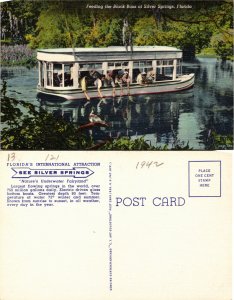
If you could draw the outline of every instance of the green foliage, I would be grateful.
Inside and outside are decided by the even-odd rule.
[[[207,142],[206,146],[206,150],[233,150],[233,136],[231,135],[225,136],[218,134],[214,131],[212,131],[211,135],[208,141]]]
[[[224,32],[220,34],[213,36],[211,43],[213,47],[215,52],[221,59],[225,60],[233,55],[233,30],[229,30],[228,32]]]
[[[128,137],[124,137],[117,139],[107,143],[98,149],[103,150],[156,150],[156,148],[152,146],[151,146],[145,141],[143,137],[133,140],[132,140]]]
[[[122,20],[118,18],[114,18],[110,19],[104,19],[98,20],[87,35],[86,40],[85,46],[90,47],[100,47],[100,46],[104,47],[114,45],[120,45],[122,41],[122,35],[121,37],[122,32],[121,28],[122,24]]]
[[[129,137],[123,137],[110,141],[109,141],[99,147],[99,150],[149,150],[192,150],[192,148],[190,148],[188,142],[185,146],[179,143],[178,143],[171,148],[173,149],[169,149],[167,145],[154,147],[156,146],[151,146],[148,142],[144,140],[144,136],[133,140]]]
[[[3,82],[1,102],[1,119],[5,126],[2,130],[1,135],[1,148],[5,150],[69,150],[84,149],[91,146],[90,142],[87,138],[85,139],[82,133],[78,131],[77,127],[72,124],[67,122],[61,117],[56,117],[42,109],[38,109],[33,105],[22,100],[20,101],[14,99],[6,96],[6,82]]]
[[[43,10],[40,15],[37,23],[36,32],[37,34],[34,36],[28,36],[29,45],[33,48],[43,48],[66,47],[75,47],[84,46],[86,41],[86,37],[88,33],[88,28],[84,22],[74,13],[61,12],[53,7],[49,10]]]
[[[41,8],[42,2],[38,1],[17,0],[1,3],[1,39],[6,42],[13,44],[21,44],[26,42],[25,35],[33,32],[39,13]]]
[[[165,45],[178,47],[182,49],[187,48],[189,44],[189,46],[196,46],[196,50],[199,52],[200,50],[208,45],[212,34],[211,30],[208,30],[207,26],[200,24],[192,24],[188,26],[186,23],[169,21],[163,28],[159,28],[153,16],[149,17],[145,17],[138,20],[135,24],[133,30],[135,36],[134,41],[136,45]]]
[[[163,37],[160,33],[160,32],[157,28],[156,22],[154,18],[155,17],[143,17],[136,22],[133,28],[134,42],[134,44],[141,46],[144,45],[154,45],[158,44],[159,45],[163,45],[162,41]]]
[[[38,1],[16,0],[13,2],[6,2],[2,4],[2,40],[11,43],[22,43],[27,41],[32,48],[80,47],[97,47],[113,45],[122,45],[122,35],[123,21],[127,16],[133,36],[134,44],[139,45],[165,45],[178,47],[182,49],[198,53],[204,48],[211,47],[215,49],[217,55],[224,59],[228,58],[233,50],[232,41],[232,34],[227,34],[233,26],[232,14],[233,6],[232,1],[217,1],[209,2],[194,1],[186,4],[192,4],[192,9],[173,9],[169,10],[165,9],[158,10],[124,9],[90,9],[86,8],[87,4],[98,4],[103,5],[103,2],[90,0],[77,2],[78,1]]]
[[[209,48],[205,48],[196,56],[201,57],[217,57],[217,55],[214,49],[212,48],[207,47]]]

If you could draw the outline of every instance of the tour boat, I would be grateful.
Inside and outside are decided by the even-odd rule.
[[[58,99],[73,100],[109,97],[127,95],[158,94],[156,93],[176,92],[191,88],[194,84],[194,74],[182,74],[182,50],[173,47],[161,46],[137,46],[131,47],[115,46],[111,46],[104,48],[71,48],[49,49],[39,49],[37,53],[39,76],[38,91],[41,96]]]

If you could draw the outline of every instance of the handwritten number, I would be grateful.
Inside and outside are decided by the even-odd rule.
[[[52,154],[48,154],[46,157],[45,161],[50,160],[56,160],[57,161],[59,157],[59,153],[57,156],[55,156]]]
[[[148,169],[154,166],[154,167],[158,167],[164,164],[163,162],[153,161],[144,161],[140,162],[137,162],[136,167],[136,169],[141,168],[141,169],[145,167],[145,168],[147,167]]]
[[[14,161],[16,157],[16,156],[14,152],[9,154],[8,155],[8,161]]]

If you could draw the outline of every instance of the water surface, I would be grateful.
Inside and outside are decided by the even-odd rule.
[[[109,124],[109,128],[99,128],[92,131],[95,139],[100,140],[108,136],[114,137],[125,136],[129,136],[133,139],[137,137],[144,136],[145,140],[152,145],[157,146],[168,144],[169,149],[177,144],[184,145],[188,144],[195,150],[205,149],[207,143],[211,132],[213,131],[224,136],[233,134],[233,63],[229,61],[224,62],[211,58],[200,58],[194,63],[183,63],[183,73],[195,73],[195,84],[193,88],[183,92],[140,96],[126,96],[100,100],[96,98],[89,103],[85,101],[67,101],[58,103],[50,100],[42,101],[38,101],[36,88],[38,79],[38,72],[36,68],[32,69],[22,68],[2,68],[2,78],[7,80],[8,88],[7,92],[9,96],[31,102],[37,106],[41,105],[48,110],[56,114],[62,114],[68,121],[75,122],[82,124],[89,122],[89,114],[92,111]]]

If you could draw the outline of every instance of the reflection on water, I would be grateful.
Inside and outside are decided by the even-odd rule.
[[[152,145],[169,143],[170,144],[175,142],[176,137],[176,133],[178,129],[178,122],[180,106],[180,101],[171,101],[166,99],[163,101],[156,101],[155,96],[137,97],[125,96],[127,97],[121,97],[98,100],[94,100],[90,102],[83,101],[61,104],[53,105],[47,101],[41,101],[42,108],[43,107],[57,115],[63,115],[66,120],[80,124],[85,124],[89,121],[89,117],[91,112],[97,115],[110,126],[106,128],[96,128],[94,134],[97,139],[103,138],[105,136],[116,138],[115,137],[125,136],[138,137],[144,135],[147,140],[149,140]]]
[[[130,136],[132,138],[143,136],[151,145],[158,146],[166,144],[170,147],[176,144],[187,144],[194,149],[204,149],[209,137],[211,131],[224,135],[232,134],[233,130],[233,85],[232,80],[233,64],[230,62],[222,62],[215,59],[200,59],[195,63],[185,64],[183,68],[183,73],[195,73],[195,87],[184,92],[140,96],[129,96],[112,98],[99,100],[95,99],[88,102],[84,100],[57,102],[53,102],[49,99],[36,101],[37,69],[28,70],[24,68],[8,68],[2,70],[2,78],[7,79],[8,85],[8,94],[18,99],[22,99],[43,107],[54,114],[61,114],[67,121],[82,124],[89,122],[89,116],[91,112],[97,115],[110,126],[107,127],[95,128],[92,132],[94,139],[99,140],[108,137]]]

